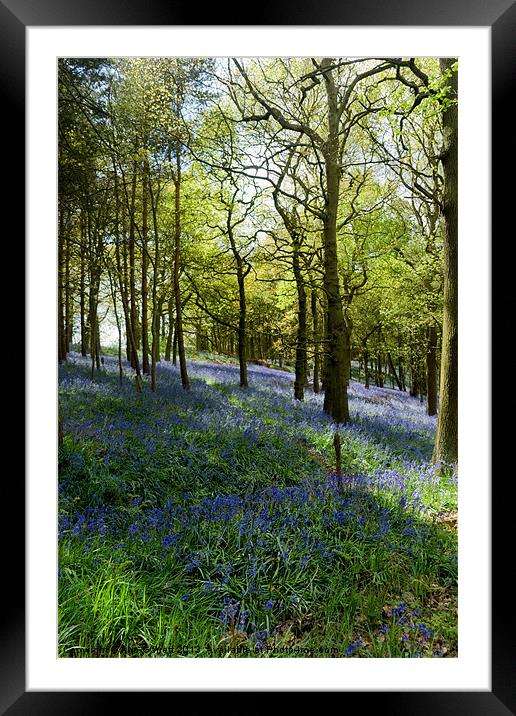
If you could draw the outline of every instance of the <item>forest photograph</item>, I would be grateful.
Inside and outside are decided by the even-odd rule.
[[[458,658],[458,61],[455,57],[63,57],[57,61],[57,265],[58,455],[57,654],[63,658]]]

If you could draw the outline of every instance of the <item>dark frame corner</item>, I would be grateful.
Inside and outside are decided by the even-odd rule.
[[[514,201],[512,183],[500,179],[513,133],[508,126],[506,102],[511,95],[515,53],[516,5],[510,0],[401,0],[395,3],[366,0],[351,4],[323,0],[314,5],[308,1],[283,0],[282,4],[253,6],[253,16],[242,20],[238,12],[223,14],[218,3],[203,9],[204,25],[377,25],[490,26],[492,33],[492,238],[511,240],[504,227],[508,209]],[[42,25],[197,25],[194,5],[180,7],[171,2],[128,0],[82,3],[77,0],[0,0],[0,82],[4,115],[8,115],[8,143],[13,147],[13,161],[8,165],[10,179],[4,206],[19,217],[25,215],[24,183],[25,169],[21,147],[25,147],[25,27]],[[425,716],[431,714],[501,716],[516,714],[516,695],[514,671],[516,660],[516,634],[511,616],[512,599],[505,599],[508,551],[507,547],[513,535],[508,532],[514,522],[511,503],[502,492],[502,478],[498,478],[493,490],[492,547],[492,692],[346,692],[346,707],[351,695],[384,713]],[[22,527],[9,528],[4,537],[4,587],[11,608],[3,610],[0,649],[1,669],[0,712],[15,716],[27,714],[92,714],[105,707],[120,710],[120,692],[25,692],[25,537]],[[25,504],[24,481],[12,471],[7,471],[4,485],[9,491],[6,499],[19,506]],[[148,706],[149,693],[132,693],[130,698]],[[502,121],[502,103],[506,115]],[[500,444],[503,436],[496,432]]]

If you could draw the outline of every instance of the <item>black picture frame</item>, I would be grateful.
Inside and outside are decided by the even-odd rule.
[[[364,0],[352,3],[325,0],[253,5],[252,13],[243,21],[238,11],[215,3],[198,7],[154,0],[89,0],[0,0],[0,83],[4,118],[8,123],[4,132],[4,141],[13,148],[9,168],[9,182],[3,193],[4,205],[11,215],[19,217],[17,234],[11,243],[22,247],[20,218],[25,215],[24,191],[25,171],[22,148],[25,144],[25,27],[30,26],[125,25],[198,25],[197,18],[202,15],[204,26],[236,25],[458,26],[490,26],[492,35],[492,237],[500,241],[506,236],[505,217],[512,198],[512,182],[504,181],[501,162],[509,160],[512,137],[509,121],[505,115],[514,72],[516,9],[512,0],[401,0],[392,1]],[[400,692],[346,692],[342,697],[348,710],[352,705],[398,715],[455,714],[505,716],[516,711],[515,677],[516,633],[506,579],[511,570],[508,547],[511,543],[512,505],[504,493],[504,477],[495,476],[492,471],[492,691]],[[103,708],[120,711],[122,692],[74,692],[25,691],[25,536],[21,521],[9,527],[4,517],[4,594],[7,598],[2,615],[0,638],[0,714],[72,714],[77,715],[95,713]],[[23,478],[13,470],[4,472],[4,507],[14,511],[26,502]],[[149,699],[157,695],[171,700],[172,693],[130,692],[131,705],[149,708]],[[503,439],[501,430],[496,433],[499,448]],[[497,452],[492,444],[492,456]]]

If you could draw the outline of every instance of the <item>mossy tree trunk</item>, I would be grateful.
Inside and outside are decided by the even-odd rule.
[[[449,91],[448,100],[454,100],[448,103],[442,114],[444,143],[442,158],[444,177],[444,191],[442,212],[444,220],[444,286],[442,343],[438,424],[433,459],[436,463],[456,463],[458,456],[458,205],[458,113],[456,101],[457,93],[457,72],[452,72],[448,80]],[[453,58],[440,58],[441,72],[450,71],[457,60]]]

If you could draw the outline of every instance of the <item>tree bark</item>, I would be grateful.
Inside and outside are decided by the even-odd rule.
[[[443,153],[444,191],[442,212],[444,220],[444,279],[443,322],[438,425],[433,457],[434,463],[456,463],[458,456],[458,205],[458,113],[457,106],[454,101],[445,108],[442,115],[444,143]],[[453,72],[448,81],[450,90],[449,99],[457,100],[457,72]],[[454,58],[440,58],[441,71],[448,71],[457,60]]]
[[[404,365],[403,362],[403,358],[400,356],[398,360],[398,373],[402,387],[402,391],[406,391],[405,375]]]
[[[377,352],[377,357],[376,381],[377,388],[378,387],[384,388],[384,381],[381,352]]]
[[[156,323],[155,329],[156,337],[155,342],[153,336],[153,344],[152,351],[155,351],[155,360],[158,364],[161,360],[161,343],[164,331],[164,323],[162,319],[163,304],[164,300],[162,297],[154,297],[156,301],[156,310],[155,314],[153,313]],[[158,253],[158,259],[159,257],[159,251]]]
[[[70,252],[71,252],[69,239],[65,237],[64,245],[65,263],[65,267],[64,290],[65,294],[64,298],[65,306],[65,345],[66,355],[70,352],[73,334],[73,295],[70,283]]]
[[[437,330],[435,325],[429,325],[427,332],[426,376],[427,382],[427,414],[433,417],[437,412],[437,378],[436,361],[437,339]]]
[[[80,264],[80,315],[81,355],[86,358],[88,351],[88,347],[86,323],[85,270],[85,227],[84,212],[81,208],[81,220],[80,224],[81,228]]]
[[[299,254],[299,243],[294,239],[292,259],[293,271],[296,283],[298,303],[298,323],[296,340],[295,367],[294,397],[298,400],[304,400],[304,389],[307,377],[307,361],[306,352],[307,330],[307,304],[306,291],[300,265]]]
[[[327,331],[324,409],[337,424],[349,422],[349,411],[347,391],[347,376],[349,357],[349,341],[345,341],[347,333],[340,292],[337,255],[337,218],[341,170],[339,162],[339,123],[337,91],[331,70],[324,73],[324,77],[327,99],[328,119],[328,136],[325,153],[326,197],[323,236],[324,266],[324,288],[327,299]],[[331,59],[325,57],[320,66],[327,67],[333,64]]]
[[[176,174],[174,183],[175,187],[175,212],[174,235],[174,251],[173,282],[175,302],[176,321],[175,322],[175,338],[177,341],[177,350],[179,357],[180,371],[182,386],[187,391],[190,386],[187,369],[184,342],[182,316],[182,311],[180,287],[181,251],[180,245],[181,239],[181,218],[180,214],[181,206],[181,147],[178,140],[175,147],[176,151]]]
[[[165,360],[170,362],[171,358],[171,354],[173,338],[174,330],[174,298],[175,297],[171,296],[168,301],[168,329],[166,345],[165,350]]]
[[[311,306],[313,330],[314,351],[313,374],[313,393],[320,393],[319,373],[320,369],[319,339],[320,341],[317,303],[317,295],[315,289],[311,293]]]
[[[142,346],[142,368],[144,375],[150,375],[149,359],[148,320],[148,216],[148,171],[145,165],[142,174],[142,261],[141,300],[141,324]]]
[[[403,390],[403,386],[401,380],[397,374],[395,367],[394,362],[391,355],[389,351],[387,353],[387,357],[391,373],[392,376],[399,390],[401,391]]]
[[[90,336],[90,347],[91,369],[91,378],[94,378],[97,353],[97,339],[96,310],[97,308],[95,294],[90,280],[89,314]]]
[[[157,291],[157,287],[160,258],[160,251],[157,214],[157,209],[152,186],[149,175],[149,167],[146,163],[146,174],[149,179],[148,184],[153,222],[154,242],[153,272],[152,291],[152,310],[151,327],[152,335],[151,358],[151,389],[156,390],[156,365],[159,360],[160,320],[162,304],[162,300],[158,300]]]
[[[97,371],[101,371],[101,366],[103,363],[103,358],[101,358],[101,351],[100,328],[100,323],[98,319],[98,302],[97,302],[95,319],[96,325],[96,350],[95,354],[96,366]]]
[[[411,382],[410,389],[409,393],[411,397],[417,397],[419,390],[418,360],[413,347],[411,347],[410,352],[410,368]]]
[[[66,361],[67,356],[66,345],[65,313],[64,304],[64,237],[65,223],[64,210],[61,208],[59,215],[58,255],[58,360],[60,363]]]
[[[238,336],[238,353],[239,361],[240,383],[240,387],[248,387],[247,367],[246,344],[246,314],[247,310],[246,306],[245,279],[243,270],[240,260],[237,270],[237,274],[239,297],[239,313]]]
[[[370,385],[370,380],[369,357],[369,353],[366,347],[365,349],[364,347],[363,352],[364,374],[365,388],[369,389]]]
[[[131,331],[134,339],[133,346],[133,352],[131,356],[131,366],[136,370],[137,358],[135,352],[138,346],[138,338],[136,297],[135,276],[135,221],[134,216],[137,181],[137,165],[135,161],[133,164],[133,171],[131,191],[130,210],[130,214],[129,219],[130,223],[129,232],[129,282],[130,304],[130,315]]]
[[[178,344],[177,329],[177,324],[175,324],[174,327],[173,343],[172,354],[172,362],[174,366],[177,366],[177,348]]]
[[[402,349],[403,347],[401,335],[398,331],[397,341],[398,349],[398,373],[400,381],[402,386],[402,390],[406,392],[405,372],[404,367],[404,363],[402,355]]]
[[[123,374],[122,351],[122,333],[120,320],[117,307],[116,292],[116,288],[114,282],[112,278],[111,271],[109,271],[109,279],[112,302],[113,302],[113,308],[117,327],[118,339],[118,357],[119,379],[119,385],[122,385],[123,381]]]
[[[119,233],[117,249],[120,257],[120,249],[121,251],[121,262],[119,259],[118,267],[121,290],[127,293],[129,285],[128,248],[126,218],[127,214],[125,210],[125,202],[122,202],[120,209],[122,215],[121,226],[122,230],[121,234],[122,238],[120,242],[120,229],[118,228]],[[126,312],[124,308],[125,333],[126,337],[126,360],[131,363],[132,350],[129,336],[130,332],[130,311]],[[118,186],[118,179],[115,165],[114,168],[116,185]],[[118,190],[115,189],[117,205],[118,208]],[[127,304],[129,307],[129,300]]]
[[[87,218],[88,263],[89,275],[89,312],[88,321],[90,329],[90,340],[91,376],[93,380],[95,371],[95,367],[100,368],[99,344],[98,309],[100,278],[100,268],[99,264],[100,260],[92,233],[93,233],[92,224],[90,213],[90,207],[88,207]]]
[[[115,195],[115,253],[117,269],[117,273],[124,316],[127,333],[128,348],[128,352],[131,358],[131,365],[135,371],[135,383],[137,391],[141,392],[143,383],[142,382],[138,353],[136,343],[136,338],[133,331],[133,324],[131,318],[131,307],[130,303],[131,287],[135,285],[130,283],[128,292],[127,281],[128,276],[126,263],[124,261],[123,269],[120,253],[120,235],[119,212],[118,187],[118,178],[115,165],[114,167]]]

